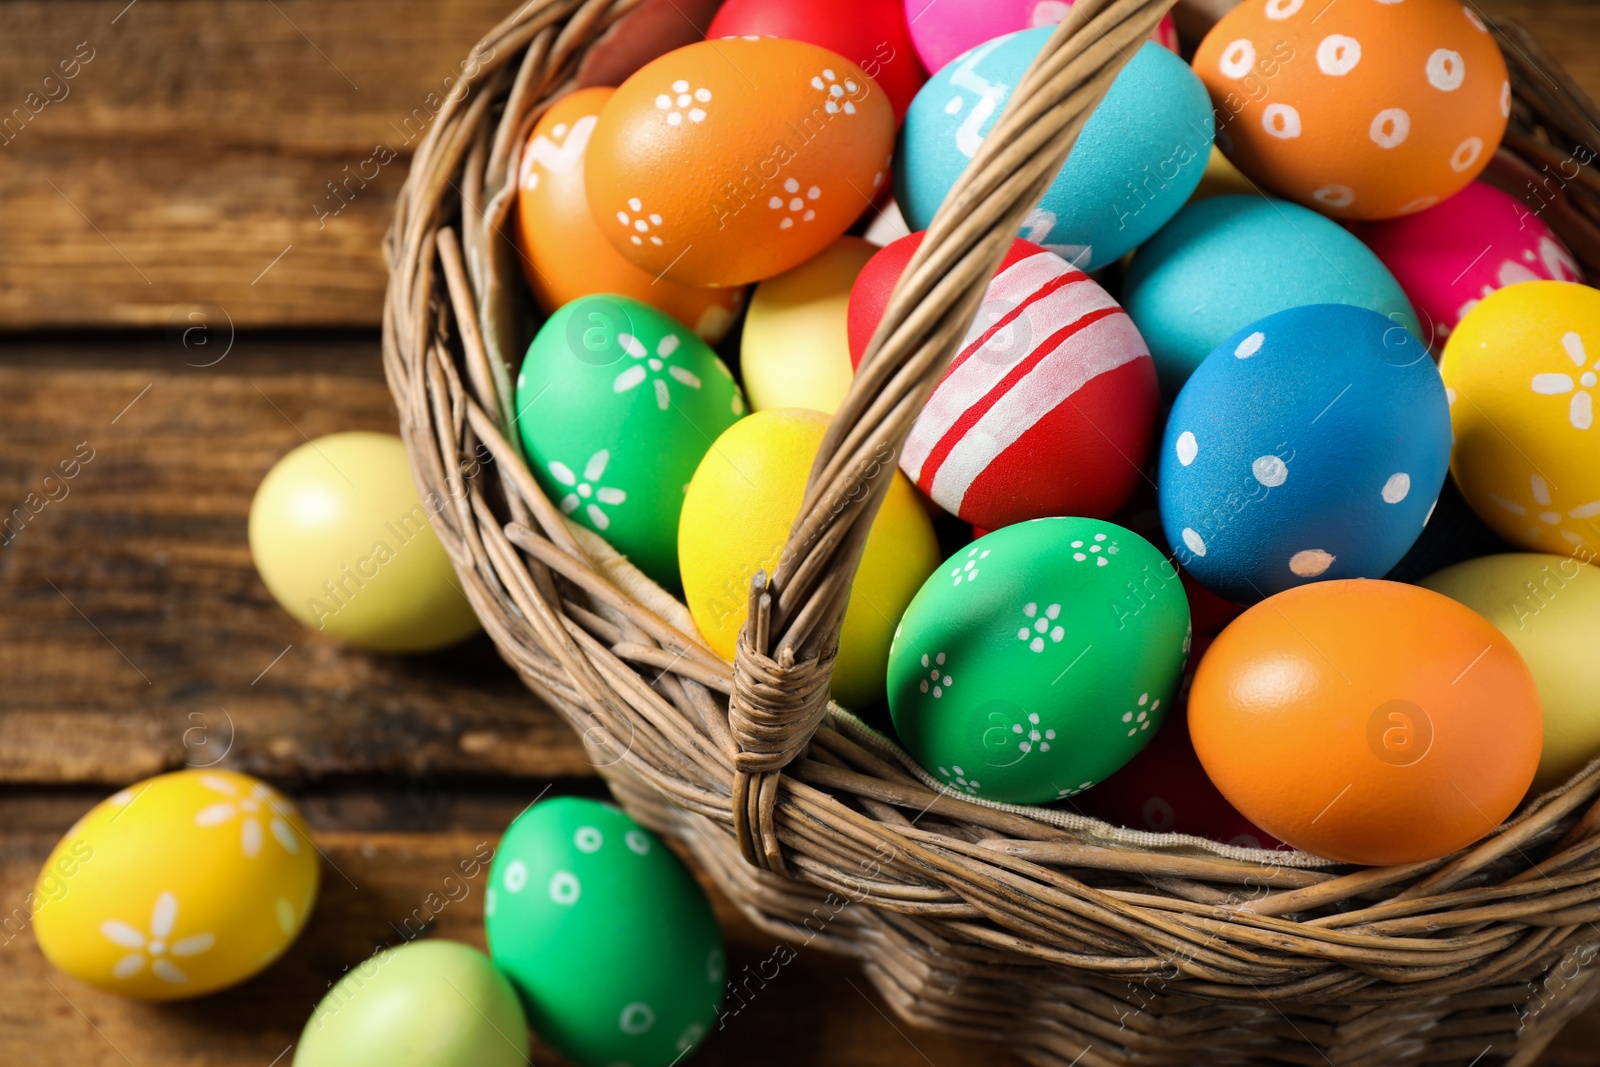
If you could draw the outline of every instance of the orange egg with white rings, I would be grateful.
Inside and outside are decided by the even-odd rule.
[[[887,97],[855,63],[813,44],[775,38],[733,38],[700,42],[666,53],[629,77],[604,106],[590,138],[584,177],[591,211],[605,236],[624,257],[651,275],[691,285],[735,286],[773,276],[808,260],[834,242],[869,206],[889,176],[895,122]]]
[[[1217,144],[1239,169],[1267,190],[1339,219],[1381,219],[1422,211],[1460,191],[1487,166],[1502,138],[1510,112],[1511,94],[1505,60],[1482,18],[1459,0],[1344,0],[1247,0],[1221,18],[1196,50],[1192,66],[1210,92],[1218,119]]]

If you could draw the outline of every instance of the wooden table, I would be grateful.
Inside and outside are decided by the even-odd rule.
[[[483,944],[479,892],[432,915],[423,903],[447,869],[489,840],[539,791],[603,792],[576,737],[525,692],[483,639],[446,654],[406,659],[354,653],[297,626],[270,599],[251,566],[244,532],[249,499],[270,464],[305,438],[345,429],[392,430],[396,418],[380,372],[376,328],[384,282],[378,247],[408,154],[472,43],[509,8],[505,0],[54,0],[0,0],[0,109],[25,106],[0,136],[0,412],[0,606],[0,1061],[42,1064],[279,1064],[328,983],[421,916],[437,935]],[[298,796],[333,866],[311,926],[286,959],[244,987],[190,1004],[142,1006],[97,993],[49,969],[16,909],[53,842],[87,807],[119,785],[168,769],[217,761],[274,780]],[[996,1063],[995,1049],[912,1030],[892,1019],[851,968],[808,949],[704,1047],[696,1062],[855,1065]],[[1487,14],[1520,18],[1592,95],[1600,96],[1600,5],[1590,0],[1477,0]],[[1542,1063],[1600,1066],[1600,1013],[1573,1023]],[[770,955],[773,945],[719,899],[735,972]],[[399,156],[364,184],[344,180],[382,145]],[[43,480],[51,467],[72,456],[92,456],[63,488]]]

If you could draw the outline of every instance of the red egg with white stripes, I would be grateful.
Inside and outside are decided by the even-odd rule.
[[[1061,257],[1018,238],[989,286],[980,313],[913,427],[902,453],[901,468],[939,507],[987,530],[1042,516],[1109,517],[1126,502],[1139,482],[1158,421],[1158,383],[1149,350],[1130,318],[1102,287]],[[918,232],[887,245],[868,262],[852,288],[848,312],[850,355],[858,367],[895,284],[924,236]]]

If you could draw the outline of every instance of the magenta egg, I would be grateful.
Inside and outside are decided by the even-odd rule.
[[[1491,292],[1519,282],[1536,280],[1583,281],[1576,259],[1533,209],[1484,181],[1474,181],[1453,197],[1415,214],[1386,220],[1348,223],[1349,229],[1372,250],[1396,278],[1415,309],[1428,341],[1437,349],[1467,312]]]
[[[1060,24],[1072,6],[1071,0],[904,0],[906,21],[917,54],[928,71],[936,72],[959,55],[984,42],[1019,30]],[[1150,38],[1176,54],[1179,50],[1177,34],[1170,15],[1164,15]]]

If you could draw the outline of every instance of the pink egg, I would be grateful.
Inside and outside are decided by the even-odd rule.
[[[1349,229],[1373,250],[1402,286],[1436,348],[1469,310],[1493,291],[1515,283],[1536,280],[1583,281],[1576,259],[1537,214],[1510,195],[1481,181],[1474,181],[1454,196],[1433,207],[1410,215],[1381,221],[1348,223]]]
[[[1072,5],[1071,0],[904,0],[906,17],[914,47],[927,70],[934,73],[962,53],[982,43],[1012,32],[1035,27],[1060,24]],[[1170,15],[1165,15],[1151,35],[1152,39],[1175,53],[1179,50],[1178,38]]]

